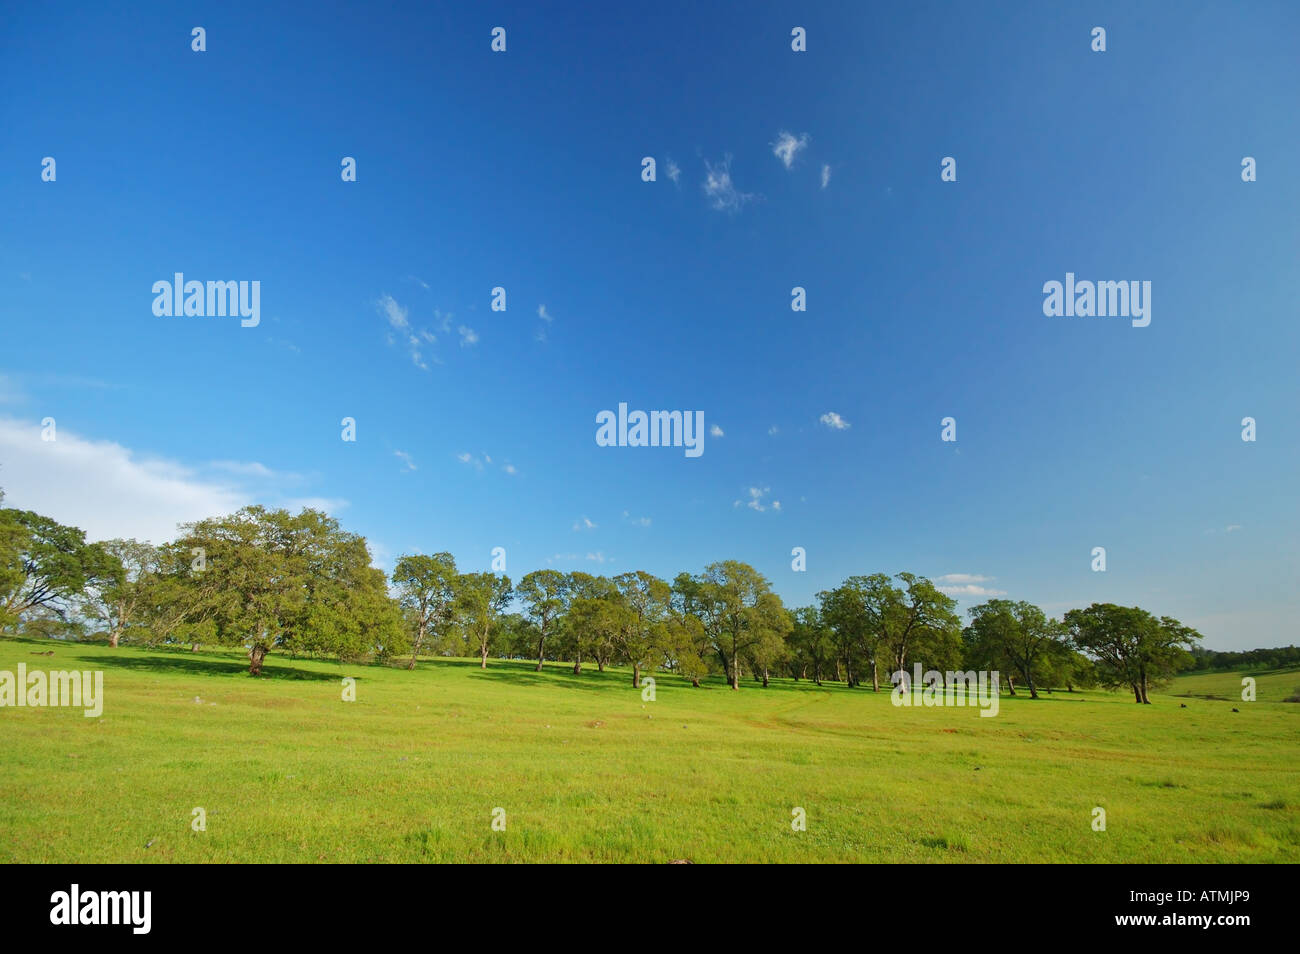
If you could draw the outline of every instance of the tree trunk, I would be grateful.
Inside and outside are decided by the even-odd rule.
[[[880,692],[877,663],[874,655],[871,660],[871,666],[873,685],[873,692]]]
[[[120,630],[114,629],[110,635],[109,644],[111,648],[116,648],[119,646],[120,636],[121,635]]]
[[[1014,676],[1008,673],[1007,682],[1008,692],[1010,696],[1016,696],[1014,685]]]
[[[580,649],[576,653],[576,658],[573,670],[574,674],[577,675],[581,673],[581,664],[582,662]]]
[[[764,667],[762,673],[762,686],[765,688],[769,687],[769,673],[767,667]]]
[[[697,675],[692,675],[691,679],[692,681],[692,685],[695,689],[700,687],[700,677]]]
[[[640,688],[640,664],[634,661],[633,666],[633,672],[632,683],[634,688]]]
[[[1037,690],[1032,679],[1032,674],[1027,668],[1024,673],[1025,680],[1030,692],[1031,699],[1038,699],[1039,697]]]
[[[544,633],[539,637],[538,654],[538,661],[536,669],[537,673],[543,671],[544,651],[544,646],[545,634]]]
[[[1142,704],[1143,701],[1140,686],[1135,682],[1131,684],[1132,691],[1134,691],[1136,704]]]
[[[424,633],[422,628],[417,633],[416,639],[413,646],[411,658],[407,668],[412,671],[415,668],[416,660],[424,639]]]
[[[264,659],[268,652],[267,648],[260,645],[254,645],[250,652],[250,675],[257,676],[261,675]]]

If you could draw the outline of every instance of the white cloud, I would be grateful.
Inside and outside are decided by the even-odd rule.
[[[231,513],[252,503],[296,509],[306,505],[333,512],[346,508],[348,501],[335,498],[296,498],[285,495],[280,484],[300,482],[299,474],[280,474],[257,462],[220,461],[201,467],[138,453],[115,442],[87,439],[61,426],[54,441],[42,441],[36,424],[0,417],[0,485],[6,492],[5,506],[33,510],[84,530],[92,541],[124,536],[159,543],[175,538],[177,524]],[[255,490],[247,485],[249,479],[259,483]]]
[[[937,590],[947,595],[952,596],[993,597],[1005,596],[1007,591],[988,588],[978,585],[971,584],[960,586],[936,586]]]
[[[553,316],[550,315],[547,310],[545,304],[539,304],[537,311],[538,317],[545,321],[549,322],[553,321]]]
[[[517,470],[514,465],[507,463],[501,468],[508,474],[513,475],[517,474]]]
[[[721,438],[724,437],[724,432],[722,428],[716,424],[713,424],[710,429],[710,436],[717,438]]]
[[[456,459],[462,463],[468,465],[473,466],[476,470],[481,472],[484,468],[484,462],[468,452],[463,452],[456,455]]]
[[[820,422],[830,428],[836,430],[843,430],[852,427],[850,423],[844,419],[836,412],[830,411],[820,417]]]
[[[272,470],[259,462],[245,462],[230,460],[216,460],[209,465],[215,469],[238,475],[268,479],[278,476]]]
[[[670,158],[666,159],[666,173],[671,181],[675,184],[679,182],[681,171],[677,163]]]
[[[994,581],[993,577],[978,574],[956,573],[950,573],[935,578],[936,589],[949,596],[990,597],[998,597],[1007,595],[1006,591],[979,585]]]
[[[786,131],[781,131],[776,141],[772,144],[773,152],[782,163],[787,170],[791,169],[798,153],[807,147],[809,140],[809,135],[804,133],[797,137]]]
[[[598,525],[585,516],[582,516],[573,526],[573,530],[575,531],[596,529]]]
[[[820,181],[822,190],[826,189],[829,183],[831,176],[831,168],[829,164],[823,164],[821,171]]]
[[[417,469],[410,454],[400,450],[394,450],[395,456],[402,460],[405,465],[402,472],[411,472]]]
[[[409,329],[408,309],[402,306],[390,295],[386,293],[380,297],[377,304],[382,314],[384,314],[392,328],[399,331],[405,331]]]
[[[461,324],[458,329],[460,337],[460,343],[462,347],[472,346],[479,341],[479,336],[473,329]]]
[[[643,527],[649,527],[652,523],[651,518],[644,517],[635,518],[631,517],[630,512],[625,510],[623,514],[624,519],[636,525]]]
[[[733,504],[733,508],[740,507],[743,501],[745,506],[758,512],[764,512],[769,508],[765,501],[770,492],[770,487],[759,488],[751,486],[747,490],[748,500],[738,499]],[[773,501],[771,505],[772,509],[779,511],[781,506],[779,501]]]
[[[425,343],[432,344],[437,340],[426,330],[417,329],[412,326],[409,319],[409,309],[399,304],[391,295],[384,293],[377,302],[377,308],[386,319],[391,329],[386,338],[390,346],[396,346],[399,336],[405,340],[413,364],[422,370],[429,370],[422,350]],[[435,363],[441,363],[434,357]]]
[[[776,436],[779,432],[779,428],[777,425],[773,425],[768,429],[767,434],[770,436]]]
[[[605,555],[600,550],[595,552],[588,552],[585,557],[586,560],[596,562],[603,565],[606,561]]]
[[[989,582],[995,578],[987,576],[975,574],[955,573],[942,575],[936,578],[934,582],[948,584],[967,584]]]
[[[1228,533],[1234,532],[1243,529],[1242,525],[1233,524],[1225,527],[1225,532]]]
[[[721,163],[715,166],[705,160],[706,172],[703,189],[713,209],[734,214],[740,211],[743,206],[754,198],[753,194],[739,192],[732,181],[729,169],[731,156],[727,155]]]

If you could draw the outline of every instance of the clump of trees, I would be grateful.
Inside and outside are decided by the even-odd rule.
[[[1097,603],[1053,619],[1028,602],[995,599],[971,608],[964,627],[953,599],[924,577],[909,573],[857,575],[817,595],[816,605],[787,609],[762,573],[740,560],[715,561],[698,574],[681,572],[670,582],[642,570],[611,577],[538,569],[513,584],[504,574],[459,571],[451,553],[402,555],[389,578],[372,566],[366,541],[320,511],[305,509],[298,514],[252,506],[232,514],[183,525],[176,540],[160,547],[128,539],[88,543],[82,531],[29,511],[0,508],[0,630],[78,638],[89,632],[103,633],[112,647],[124,642],[240,646],[248,651],[250,674],[259,675],[270,652],[319,653],[345,658],[409,656],[408,669],[423,655],[477,658],[484,669],[492,658],[536,658],[539,672],[548,660],[572,662],[575,675],[590,666],[626,665],[636,687],[648,671],[674,671],[695,686],[716,675],[735,691],[747,679],[766,687],[774,676],[880,689],[892,673],[920,663],[926,670],[997,669],[1011,695],[1019,684],[1034,699],[1043,691],[1100,685],[1131,690],[1137,703],[1149,703],[1149,692],[1197,659],[1200,634],[1176,621],[1138,608]]]
[[[1222,671],[1249,668],[1264,670],[1278,670],[1294,668],[1300,666],[1300,647],[1293,645],[1283,647],[1268,648],[1243,651],[1218,651],[1208,650],[1198,646],[1191,649],[1195,669],[1199,670]]]

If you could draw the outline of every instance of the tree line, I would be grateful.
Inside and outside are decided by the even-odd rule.
[[[240,646],[248,650],[250,674],[259,675],[271,651],[399,661],[414,669],[420,656],[471,657],[485,669],[493,658],[536,658],[539,672],[548,661],[570,663],[576,675],[585,665],[629,667],[634,687],[648,671],[672,671],[698,687],[707,677],[720,676],[735,690],[748,680],[766,687],[774,676],[880,690],[893,674],[919,664],[928,671],[998,670],[1009,693],[1088,687],[1127,688],[1138,703],[1149,703],[1149,691],[1194,662],[1190,651],[1202,637],[1176,620],[1135,608],[1097,603],[1053,619],[1031,603],[994,598],[970,609],[964,626],[953,599],[928,579],[908,572],[850,577],[808,606],[788,609],[763,575],[746,563],[725,559],[668,581],[639,569],[610,577],[549,569],[531,571],[514,584],[506,574],[459,571],[451,553],[402,555],[389,576],[372,565],[365,538],[343,530],[335,518],[309,508],[297,514],[252,505],[229,515],[182,524],[176,540],[159,546],[128,539],[87,543],[84,532],[33,512],[0,507],[0,631],[80,637],[103,632],[112,647],[122,643]]]

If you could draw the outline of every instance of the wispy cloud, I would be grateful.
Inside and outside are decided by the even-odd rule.
[[[394,450],[395,456],[402,460],[405,466],[401,472],[411,472],[417,469],[410,454],[400,450]]]
[[[377,304],[380,310],[386,317],[390,326],[395,330],[404,332],[409,330],[409,310],[402,306],[390,295],[386,293],[380,297]]]
[[[479,340],[478,334],[471,328],[462,324],[458,329],[460,337],[460,343],[462,347],[474,346]]]
[[[993,577],[978,574],[956,573],[941,575],[935,579],[936,589],[950,596],[991,597],[997,597],[1006,595],[1006,591],[993,588],[982,585],[993,581]]]
[[[774,500],[768,503],[767,499],[770,494],[770,487],[761,487],[752,486],[747,489],[748,500],[738,499],[733,504],[734,509],[743,505],[760,513],[765,511],[770,507],[777,512],[781,510],[780,500]]]
[[[548,339],[547,327],[553,322],[553,317],[548,311],[545,304],[539,304],[537,311],[537,315],[545,324],[540,325],[534,335],[534,340],[541,343],[545,343]]]
[[[242,476],[269,479],[276,476],[275,472],[261,463],[254,461],[246,462],[231,460],[217,460],[211,462],[210,466],[221,471]]]
[[[642,517],[631,518],[630,512],[625,510],[623,513],[623,518],[627,521],[635,525],[643,527],[647,527],[651,526],[652,522],[651,518],[642,516]]]
[[[6,491],[5,505],[45,513],[65,524],[81,527],[92,541],[125,536],[159,543],[176,538],[177,524],[231,513],[251,503],[294,509],[309,505],[335,514],[349,505],[341,498],[291,496],[287,491],[301,488],[302,475],[277,471],[258,462],[218,461],[196,467],[173,459],[141,454],[113,441],[89,439],[60,425],[56,441],[42,441],[41,428],[30,422],[0,418],[0,483]]]
[[[773,153],[782,163],[787,170],[791,169],[798,154],[807,147],[810,137],[806,132],[797,137],[786,131],[780,131],[777,139],[772,145]]]
[[[396,301],[391,295],[384,293],[377,302],[378,310],[386,319],[391,330],[388,336],[388,343],[392,346],[396,346],[400,340],[407,349],[413,364],[422,370],[429,370],[423,352],[423,344],[433,344],[436,339],[426,330],[417,330],[411,324],[409,318],[409,310]]]
[[[467,452],[462,452],[456,455],[457,460],[466,465],[471,466],[476,470],[481,472],[484,468],[484,461]]]
[[[573,531],[579,531],[596,529],[598,525],[585,516],[583,516],[573,524]]]
[[[681,171],[677,163],[670,158],[666,159],[666,173],[669,178],[676,186],[679,182]]]
[[[710,427],[710,436],[717,438],[721,438],[725,436],[722,428],[715,423]]]
[[[834,430],[844,430],[850,428],[851,424],[835,411],[828,411],[822,415],[819,419],[822,424]]]
[[[702,186],[705,194],[708,198],[713,209],[733,214],[739,212],[747,202],[753,200],[753,194],[740,192],[733,183],[730,172],[731,155],[727,155],[716,167],[705,160],[706,176]]]
[[[827,188],[831,177],[831,168],[829,164],[823,164],[821,169],[820,182],[821,187],[823,190]]]

